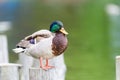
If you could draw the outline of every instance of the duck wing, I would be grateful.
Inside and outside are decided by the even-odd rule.
[[[53,36],[51,32],[48,30],[40,30],[36,32],[31,35],[30,35],[26,37],[17,44],[15,49],[12,50],[16,53],[20,53],[23,52],[28,48],[29,48],[35,44],[39,42],[43,39],[49,38],[49,37]]]
[[[37,44],[40,40],[51,37],[52,36],[53,36],[51,32],[48,30],[40,30],[36,32],[31,35],[30,35],[26,37],[25,36],[25,40],[29,40],[28,41],[32,39],[35,39]]]
[[[51,36],[51,37],[43,39],[36,44],[32,46],[28,49],[26,50],[26,54],[27,53],[32,56],[36,58],[42,57],[46,59],[47,58],[48,59],[53,57],[54,55],[51,53],[53,52],[52,49],[52,41],[54,37],[55,36]]]

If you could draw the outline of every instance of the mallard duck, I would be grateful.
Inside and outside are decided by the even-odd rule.
[[[63,26],[63,23],[60,21],[55,21],[50,25],[50,29],[48,30],[41,30],[34,33],[33,34],[26,37],[18,43],[16,48],[12,50],[16,53],[25,53],[35,58],[41,59],[40,60],[40,67],[45,70],[49,69],[54,67],[55,66],[50,66],[48,62],[48,60],[56,56],[58,56],[64,52],[66,50],[68,42],[66,35],[68,34],[65,30]],[[47,65],[43,66],[42,61],[42,59],[46,59],[46,64]]]

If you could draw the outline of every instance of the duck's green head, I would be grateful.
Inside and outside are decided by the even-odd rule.
[[[58,32],[62,32],[64,34],[68,34],[65,30],[63,26],[63,23],[60,21],[56,21],[52,22],[52,24],[50,26],[50,31],[54,33]]]

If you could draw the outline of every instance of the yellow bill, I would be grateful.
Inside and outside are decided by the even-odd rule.
[[[69,33],[63,28],[61,28],[60,31],[61,32],[67,35]]]

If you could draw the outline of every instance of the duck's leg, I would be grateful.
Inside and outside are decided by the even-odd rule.
[[[40,67],[45,70],[47,70],[55,67],[53,66],[49,66],[49,63],[47,58],[46,60],[46,64],[47,65],[43,66],[42,61],[42,57],[40,57]]]
[[[46,59],[46,65],[45,66],[50,69],[50,68],[54,68],[54,66],[50,66],[49,63],[48,59]]]
[[[42,57],[40,57],[40,65],[41,69],[43,66],[42,61]]]

